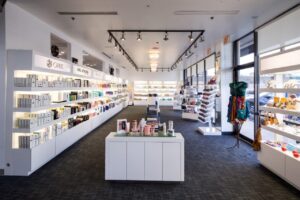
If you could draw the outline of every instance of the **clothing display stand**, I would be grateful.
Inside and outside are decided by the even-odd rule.
[[[236,142],[232,147],[226,148],[228,149],[239,148],[240,136],[240,131],[242,127],[243,124],[249,116],[249,108],[248,104],[245,99],[245,96],[246,90],[248,86],[246,82],[235,82],[230,84],[230,91],[231,95],[229,101],[227,117],[228,118],[228,122],[232,123],[233,127],[234,127],[234,131],[236,138]]]
[[[215,99],[217,91],[216,88],[218,87],[215,85],[207,85],[203,91],[203,93],[201,99],[201,105],[199,111],[199,115],[198,117],[201,123],[205,124],[208,123],[209,127],[198,127],[198,130],[201,134],[206,135],[221,135],[221,131],[212,126],[212,115],[213,109],[215,105]]]

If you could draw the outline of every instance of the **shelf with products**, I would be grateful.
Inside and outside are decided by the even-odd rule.
[[[174,97],[174,96],[178,89],[178,83],[175,81],[134,81],[134,97],[135,105],[147,105],[148,103],[147,98],[156,95],[158,96],[160,101],[160,105],[165,105],[169,106],[173,105]]]
[[[7,146],[7,163],[10,163],[5,169],[5,175],[29,175],[54,157],[110,118],[119,112],[128,105],[129,96],[128,94],[127,81],[106,74],[100,71],[84,66],[75,65],[67,61],[45,56],[30,50],[8,50],[8,72],[7,76],[13,78],[8,78],[7,102],[12,102],[7,108],[7,124],[12,124],[7,129],[7,144],[12,144]]]
[[[300,72],[299,68],[300,64],[300,49],[286,50],[282,48],[279,53],[260,58],[260,78],[259,101],[259,107],[262,126],[262,133],[261,150],[258,154],[259,161],[265,166],[291,184],[299,189],[300,187],[300,176],[296,175],[295,169],[299,169],[300,165],[300,144],[299,146],[300,137]]]

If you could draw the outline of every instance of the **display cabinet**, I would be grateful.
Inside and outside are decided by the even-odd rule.
[[[6,140],[7,138],[6,155],[6,162],[5,175],[29,175],[50,160],[84,136],[120,111],[128,105],[128,94],[126,81],[103,73],[89,67],[76,65],[61,59],[47,57],[30,50],[8,50],[8,74],[7,103],[7,123]]]
[[[175,94],[178,90],[178,83],[175,81],[135,81],[134,84],[134,105],[148,105],[148,97],[156,95],[159,99],[159,104],[162,106],[172,106],[174,102],[174,98]]]
[[[260,57],[260,79],[259,102],[259,106],[262,129],[262,146],[261,150],[258,154],[258,159],[262,164],[294,186],[299,189],[300,187],[300,103],[299,99],[300,93],[300,48],[295,48],[291,49],[286,47],[285,48],[281,48],[279,53],[274,54],[263,57]]]

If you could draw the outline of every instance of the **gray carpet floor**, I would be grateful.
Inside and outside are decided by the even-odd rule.
[[[181,183],[132,182],[112,182],[104,181],[104,147],[105,137],[116,128],[116,120],[120,118],[126,118],[130,120],[139,119],[145,115],[146,107],[129,107],[79,141],[29,177],[0,177],[0,200],[13,199],[66,200],[72,199],[76,200],[85,199],[123,199],[139,199],[160,200],[174,199],[183,200],[187,199],[228,200],[236,199],[243,200],[267,200],[271,199],[286,200],[300,199],[300,192],[288,184],[259,164],[256,158],[256,154],[249,145],[242,143],[240,149],[227,150],[226,147],[232,146],[236,140],[231,136],[223,136],[217,137],[201,135],[195,131],[199,124],[198,122],[185,121],[181,120],[180,113],[167,108],[162,109],[161,121],[174,120],[176,131],[183,133],[185,140],[185,182]]]

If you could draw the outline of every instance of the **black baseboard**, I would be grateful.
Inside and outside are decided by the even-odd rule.
[[[233,132],[231,131],[225,131],[221,133],[223,134],[221,135],[233,135]]]

